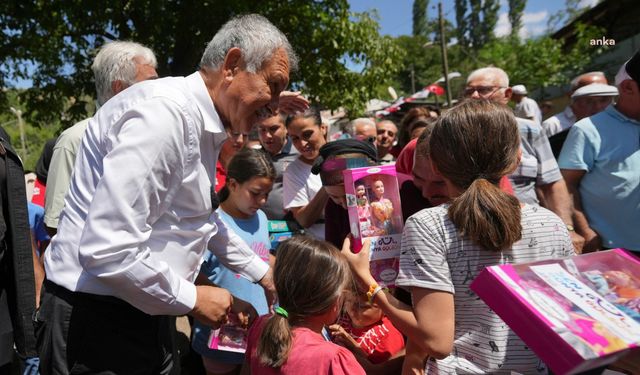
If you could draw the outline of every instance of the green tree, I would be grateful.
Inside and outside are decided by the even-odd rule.
[[[489,61],[494,65],[502,68],[508,73],[511,84],[525,84],[530,91],[539,88],[543,89],[548,86],[565,84],[573,77],[580,73],[603,50],[595,49],[585,50],[583,46],[588,45],[588,41],[603,32],[597,28],[578,25],[576,37],[578,41],[570,47],[565,46],[561,41],[545,36],[514,43],[509,37],[500,38],[486,45],[479,53],[479,58],[484,61]]]
[[[160,75],[186,75],[196,70],[203,48],[219,27],[233,15],[252,12],[262,14],[279,27],[289,38],[301,61],[299,71],[291,77],[292,87],[300,89],[327,108],[343,106],[353,112],[361,111],[378,83],[394,72],[399,53],[391,38],[379,36],[376,14],[350,12],[347,0],[308,1],[242,0],[221,2],[184,0],[111,0],[99,2],[34,0],[0,2],[0,27],[3,31],[0,41],[0,66],[4,72],[0,84],[6,85],[8,80],[31,79],[34,87],[20,93],[20,98],[32,123],[40,125],[61,119],[66,126],[90,114],[95,90],[90,65],[97,49],[107,41],[118,39],[138,41],[152,48],[157,55]],[[349,60],[362,67],[359,73],[346,68]],[[5,94],[0,92],[0,106],[7,105]]]
[[[547,31],[552,32],[556,30],[559,26],[568,24],[575,20],[584,12],[589,9],[589,5],[584,5],[584,2],[580,0],[565,0],[565,7],[550,16],[547,22]],[[603,0],[598,0],[599,2]]]
[[[463,46],[467,47],[471,46],[474,51],[477,51],[495,38],[493,31],[497,23],[500,5],[499,0],[456,0],[455,5],[458,41]]]
[[[509,8],[508,16],[511,26],[511,37],[515,39],[519,38],[519,32],[522,26],[522,17],[524,10],[526,6],[526,0],[509,0],[508,4]]]
[[[431,30],[430,30],[428,21],[427,12],[429,0],[414,0],[413,7],[413,29],[412,36],[428,36]]]

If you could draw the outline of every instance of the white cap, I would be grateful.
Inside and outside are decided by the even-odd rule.
[[[570,96],[573,98],[589,96],[618,96],[618,89],[614,86],[598,83],[593,83],[579,88]]]
[[[526,87],[523,85],[516,85],[512,87],[512,93],[519,95],[526,95],[527,93]]]

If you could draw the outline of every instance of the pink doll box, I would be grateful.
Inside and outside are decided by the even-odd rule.
[[[371,271],[376,281],[388,287],[394,286],[398,270],[403,224],[399,191],[395,167],[394,165],[377,166],[348,169],[343,171],[346,197],[349,216],[350,230],[354,238],[353,250],[357,252],[361,249],[363,241],[368,238],[371,244]]]
[[[241,326],[233,314],[229,314],[229,322],[223,325],[219,328],[211,331],[208,341],[208,346],[210,349],[240,353],[245,353],[247,348],[248,328]]]
[[[512,328],[519,337],[557,374],[573,374],[611,363],[632,350],[638,351],[640,344],[640,259],[621,249],[606,251],[576,256],[570,258],[515,265],[510,264],[487,267],[471,284],[471,289]]]

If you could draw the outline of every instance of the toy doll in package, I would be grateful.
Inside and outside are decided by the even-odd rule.
[[[347,205],[349,214],[350,230],[354,238],[354,251],[358,252],[361,248],[364,240],[368,238],[371,243],[371,259],[370,263],[372,274],[379,283],[389,287],[393,286],[398,270],[398,260],[400,252],[403,224],[397,178],[394,164],[379,166],[348,169],[343,171]]]

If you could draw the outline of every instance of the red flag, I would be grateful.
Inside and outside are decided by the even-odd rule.
[[[438,85],[434,84],[432,84],[426,87],[426,89],[432,93],[436,95],[440,96],[444,95],[445,91],[443,88]]]

